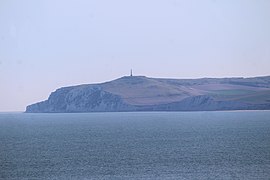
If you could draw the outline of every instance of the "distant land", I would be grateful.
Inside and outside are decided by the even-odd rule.
[[[143,76],[125,76],[115,80],[98,84],[86,84],[75,86],[59,88],[49,96],[48,100],[27,106],[26,113],[55,113],[100,112],[116,112],[139,111],[205,111],[228,110],[270,110],[270,76],[247,78],[212,78],[190,79],[176,79],[154,78],[150,78]]]

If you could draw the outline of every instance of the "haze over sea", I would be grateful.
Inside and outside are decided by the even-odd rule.
[[[114,113],[44,114],[10,113],[0,113],[0,179],[269,179],[270,175],[270,111],[228,111],[226,112],[140,112],[128,113]]]

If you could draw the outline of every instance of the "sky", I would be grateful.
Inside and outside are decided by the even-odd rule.
[[[81,84],[103,82],[118,78],[129,74],[132,67],[134,75],[143,75],[151,77],[182,78],[227,77],[249,77],[270,75],[270,0],[264,0],[112,0],[22,0],[0,0],[0,111],[24,111],[27,105],[47,99],[50,93],[60,87]]]

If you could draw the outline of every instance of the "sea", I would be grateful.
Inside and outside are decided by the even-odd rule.
[[[49,114],[13,113],[0,113],[0,180],[49,179],[61,180],[76,179],[146,179],[150,180],[183,179],[199,180],[203,179],[212,180],[222,179],[265,180],[270,180],[270,111],[222,111],[218,112],[125,112],[103,113],[53,113]]]

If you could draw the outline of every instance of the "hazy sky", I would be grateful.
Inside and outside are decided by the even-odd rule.
[[[135,75],[144,75],[152,77],[188,78],[207,77],[223,77],[242,76],[246,77],[255,76],[270,75],[270,0],[264,0],[114,0],[76,0],[72,1],[64,0],[0,0],[0,111],[24,111],[27,104],[46,99],[52,91],[59,87],[84,83],[101,82],[128,75],[131,67]]]

